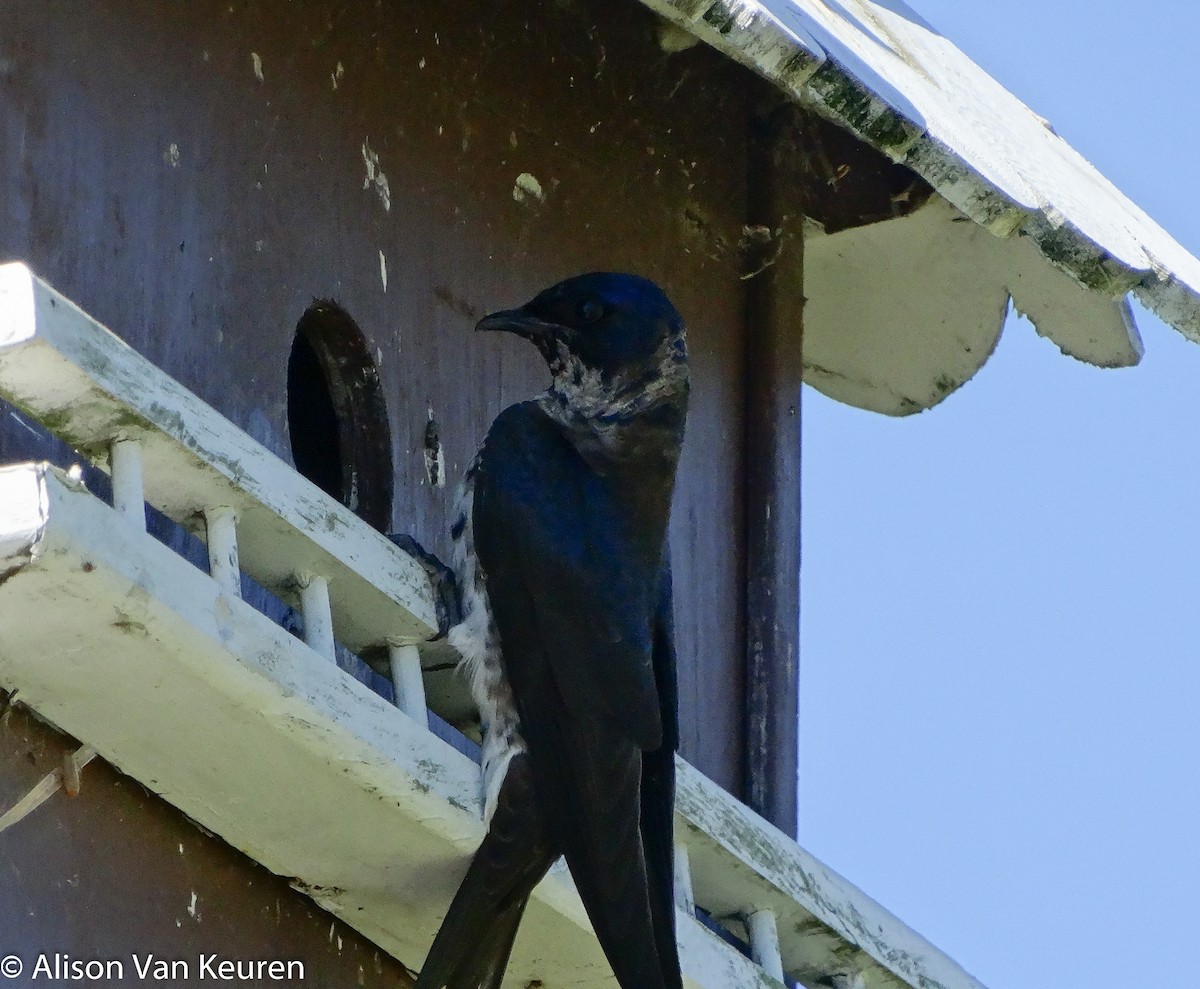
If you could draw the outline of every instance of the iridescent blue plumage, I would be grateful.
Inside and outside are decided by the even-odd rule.
[[[545,396],[508,408],[497,417],[468,476],[455,551],[466,616],[450,637],[465,656],[484,718],[490,825],[422,970],[417,989],[498,987],[526,898],[555,857],[564,854],[598,936],[622,989],[676,989],[680,986],[672,887],[674,753],[678,738],[670,580],[666,532],[687,404],[688,378],[683,321],[655,284],[633,275],[599,273],[575,277],[547,290],[519,309],[486,316],[478,328],[506,330],[531,340],[547,360],[553,379]]]

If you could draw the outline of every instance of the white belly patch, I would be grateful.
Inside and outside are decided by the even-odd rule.
[[[473,510],[474,484],[478,463],[477,458],[468,469],[458,493],[455,520],[452,527],[453,544],[452,563],[462,598],[462,621],[449,630],[447,642],[462,655],[460,666],[467,676],[472,695],[480,714],[483,729],[482,772],[485,823],[490,823],[509,763],[516,754],[527,750],[519,731],[519,720],[513,694],[502,667],[499,635],[495,626],[484,579],[475,552],[473,533]]]

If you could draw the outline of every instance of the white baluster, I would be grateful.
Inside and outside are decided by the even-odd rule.
[[[414,645],[394,645],[389,643],[388,647],[395,704],[408,716],[424,726],[428,727],[428,718],[423,680],[421,670],[419,649]]]
[[[110,460],[114,507],[120,515],[143,532],[146,524],[142,467],[141,446],[137,440],[122,439],[112,442],[110,449]]]
[[[749,914],[746,919],[749,932],[751,957],[769,975],[782,982],[784,978],[776,920],[774,910],[762,909]]]
[[[696,908],[690,866],[689,854],[686,845],[676,843],[674,851],[674,876],[675,900],[677,907],[690,916],[695,916]]]
[[[209,561],[210,575],[226,592],[240,598],[241,586],[235,511],[228,507],[217,507],[204,511]]]
[[[331,661],[335,661],[335,650],[328,582],[326,578],[314,575],[302,575],[299,580],[301,592],[301,604],[304,621],[305,642],[316,652]]]

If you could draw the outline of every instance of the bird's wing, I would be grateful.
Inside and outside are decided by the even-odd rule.
[[[662,740],[663,727],[653,661],[653,634],[662,544],[661,534],[648,555],[632,530],[639,524],[612,485],[593,471],[533,402],[507,408],[495,421],[484,444],[475,484],[474,521],[476,552],[488,582],[488,597],[498,621],[506,662],[512,638],[531,626],[536,631],[538,660],[548,663],[564,706],[574,717],[600,717],[643,749],[656,749]],[[542,676],[542,670],[513,668],[506,671],[515,688],[526,675]]]
[[[658,917],[671,877],[661,849],[670,854],[669,837],[662,836],[662,783],[670,785],[659,760],[650,789],[655,817],[654,865],[649,872],[640,828],[644,757],[663,747],[664,723],[653,660],[661,548],[649,574],[638,572],[637,559],[624,552],[619,514],[586,466],[543,415],[529,406],[516,406],[500,416],[489,433],[476,478],[474,527],[476,546],[500,640],[505,672],[513,689],[541,803],[554,839],[563,849],[578,890],[619,983],[626,989],[668,989],[679,984],[666,978],[658,949],[663,927]]]
[[[663,725],[663,743],[659,749],[643,754],[640,829],[647,870],[652,918],[664,985],[668,989],[680,989],[681,981],[676,938],[674,891],[674,832],[675,754],[678,744],[677,684],[672,585],[669,556],[664,549],[664,561],[659,584],[659,595],[654,627],[653,660]]]

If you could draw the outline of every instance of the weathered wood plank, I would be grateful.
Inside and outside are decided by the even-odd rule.
[[[411,966],[418,967],[473,849],[482,837],[479,767],[149,536],[117,521],[115,512],[54,468],[29,463],[0,470],[0,684],[18,691],[23,702],[271,870],[295,879],[313,898]],[[913,932],[681,759],[676,834],[687,847],[698,904],[715,916],[742,917],[766,908],[776,917],[784,971],[807,982],[839,973],[861,974],[866,988],[980,989],[979,984]],[[515,985],[554,973],[568,986],[613,986],[611,976],[568,876],[560,866],[536,891],[509,973]],[[762,970],[681,912],[681,956],[688,985],[702,989],[776,986]],[[27,621],[35,610],[53,621]]]
[[[756,121],[752,128],[747,228],[766,232],[747,258],[745,321],[745,462],[742,490],[745,501],[745,617],[747,801],[755,811],[789,834],[796,834],[799,688],[800,474],[801,469],[800,390],[802,372],[803,276],[803,238],[798,229],[786,229],[781,194],[778,132],[771,123]],[[790,264],[786,275],[774,263],[786,250]]]
[[[479,767],[151,538],[117,522],[114,511],[47,465],[0,468],[0,572],[0,683],[51,723],[92,745],[101,756],[279,875],[294,876],[297,887],[412,967],[418,967],[482,831]],[[553,973],[558,985],[611,988],[613,979],[566,871],[559,866],[536,891],[510,967],[510,982],[523,985]],[[679,918],[687,984],[695,989],[747,989],[768,985],[759,969],[690,918]],[[27,621],[34,610],[54,620]]]
[[[203,512],[218,507],[232,508],[238,519],[238,546],[242,569],[288,602],[299,603],[298,574],[316,574],[328,580],[337,639],[355,651],[392,642],[413,644],[436,635],[436,619],[426,574],[417,563],[183,387],[19,263],[0,266],[0,393],[102,468],[109,469],[109,450],[114,440],[139,442],[146,500],[168,516],[204,536]]]
[[[981,985],[955,962],[857,888],[798,846],[796,842],[715,786],[682,760],[678,762],[676,840],[687,845],[697,903],[717,918],[738,920],[757,910],[770,909],[775,914],[784,972],[808,985],[836,974],[861,975],[865,989],[896,989],[902,985],[927,989],[982,989]]]

